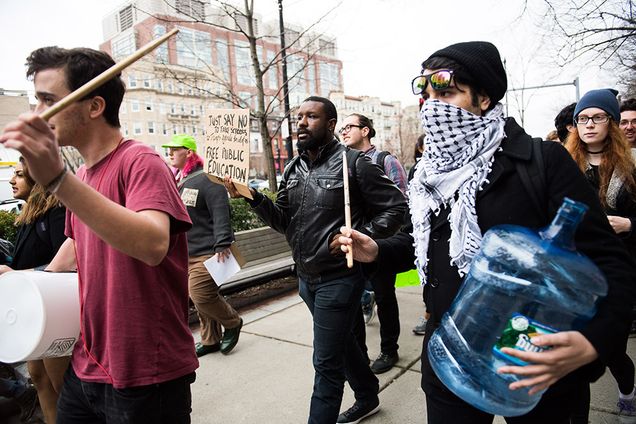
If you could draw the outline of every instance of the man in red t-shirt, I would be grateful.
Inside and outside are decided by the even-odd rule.
[[[187,324],[188,301],[186,232],[192,224],[177,192],[172,175],[163,160],[150,148],[136,141],[123,139],[117,114],[126,88],[118,75],[84,98],[65,109],[46,122],[34,113],[22,114],[17,121],[7,125],[0,139],[5,146],[19,150],[26,160],[35,180],[55,195],[67,208],[66,233],[68,237],[49,266],[48,271],[78,270],[81,333],[68,368],[58,406],[58,423],[108,422],[115,423],[189,423],[191,406],[190,388],[198,362],[193,348],[194,342]],[[27,59],[27,77],[33,77],[38,102],[35,113],[40,113],[115,63],[106,53],[90,49],[67,49],[47,47],[33,51]],[[59,153],[59,145],[72,145],[80,151],[85,163],[76,176],[66,171]]]

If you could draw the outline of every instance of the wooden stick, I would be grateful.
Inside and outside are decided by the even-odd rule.
[[[344,194],[345,223],[345,226],[347,230],[351,231],[351,213],[350,206],[349,185],[348,164],[347,162],[346,151],[343,151],[343,172]],[[353,267],[353,246],[348,246],[348,250],[346,254],[347,264],[348,269]]]
[[[114,65],[80,87],[43,112],[40,116],[43,120],[48,120],[71,104],[87,95],[111,79],[118,74],[124,69],[144,56],[156,48],[163,43],[169,38],[180,31],[176,28],[161,37],[148,43],[131,55]]]

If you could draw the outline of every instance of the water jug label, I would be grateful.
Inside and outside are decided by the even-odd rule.
[[[528,352],[542,352],[550,349],[550,347],[538,346],[531,343],[531,338],[539,335],[556,333],[558,331],[543,324],[537,322],[521,314],[515,313],[508,321],[505,328],[493,348],[493,353],[508,362],[523,366],[528,365],[528,363],[519,359],[506,354],[501,351],[502,348],[506,347]]]

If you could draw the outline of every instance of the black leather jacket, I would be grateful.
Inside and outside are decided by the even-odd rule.
[[[350,149],[334,140],[322,147],[315,161],[311,162],[304,153],[297,157],[286,167],[275,203],[258,193],[251,203],[257,215],[275,230],[284,234],[291,247],[299,276],[310,281],[328,280],[355,272],[359,266],[356,262],[353,269],[347,269],[345,257],[331,255],[329,251],[330,238],[344,225],[344,196],[342,172],[342,152]],[[352,227],[376,239],[389,237],[397,231],[402,223],[406,209],[406,199],[397,187],[384,173],[381,168],[360,152],[354,164],[349,164],[350,174],[355,171],[355,177],[350,177],[350,196]]]

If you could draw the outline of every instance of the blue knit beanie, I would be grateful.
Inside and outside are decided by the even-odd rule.
[[[613,89],[600,89],[596,90],[592,90],[586,93],[579,101],[576,106],[574,113],[575,121],[577,117],[582,110],[593,107],[599,108],[603,110],[613,119],[618,123],[620,120],[619,104],[616,96],[618,95],[618,91]]]

